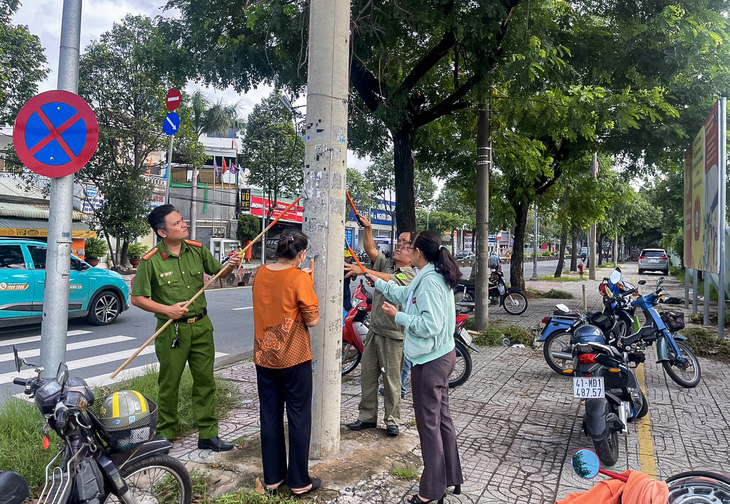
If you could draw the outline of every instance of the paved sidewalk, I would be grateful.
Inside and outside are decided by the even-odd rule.
[[[450,402],[458,437],[465,480],[462,496],[448,495],[447,503],[551,503],[571,492],[593,486],[573,474],[569,460],[576,448],[592,446],[590,439],[581,432],[583,406],[572,397],[572,381],[549,370],[540,348],[492,347],[473,355],[474,371],[466,384],[451,391]],[[728,365],[700,358],[703,380],[696,389],[683,389],[667,378],[655,361],[655,349],[648,349],[645,379],[650,414],[637,424],[630,424],[629,434],[621,438],[620,458],[613,470],[638,469],[650,472],[654,463],[659,479],[687,470],[706,470],[730,474],[730,394],[725,386]],[[394,467],[414,466],[419,474],[421,457],[409,394],[403,402],[401,436],[386,438],[382,420],[378,429],[352,433],[343,426],[356,419],[360,387],[358,369],[342,379],[340,453],[331,459],[311,462],[311,474],[322,477],[324,487],[309,498],[313,502],[348,503],[395,503],[417,490],[417,480],[399,480],[390,473]],[[191,463],[203,464],[216,478],[210,490],[218,494],[241,486],[252,487],[256,477],[262,477],[258,431],[258,404],[253,363],[242,362],[218,371],[219,375],[234,382],[243,396],[243,404],[221,423],[221,436],[229,441],[239,441],[236,451],[220,454],[197,450],[195,435],[176,443],[171,454]],[[526,327],[535,327],[543,316],[550,313],[556,300],[532,300],[523,317],[504,318],[497,310],[490,310],[490,323],[515,322]],[[593,306],[597,282],[588,282],[589,309],[599,309]],[[560,289],[581,292],[580,283],[556,283]],[[667,290],[674,295],[680,294],[678,282],[668,279]],[[545,292],[554,286],[542,281],[534,287]],[[572,309],[582,303],[578,298],[567,303]],[[655,278],[649,278],[647,288],[654,285]],[[635,283],[626,270],[625,278]]]

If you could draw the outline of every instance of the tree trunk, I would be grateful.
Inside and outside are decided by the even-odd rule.
[[[559,258],[555,274],[556,279],[561,277],[565,261],[565,256],[567,236],[567,229],[564,228],[561,233],[560,239],[559,252]]]
[[[414,130],[411,126],[403,125],[398,131],[392,131],[394,146],[394,166],[396,201],[396,222],[399,230],[416,230],[415,204],[413,147],[414,139]]]
[[[598,253],[597,254],[598,256],[596,264],[598,265],[602,265],[603,263],[603,243],[605,236],[606,235],[599,235],[597,242],[597,245],[596,245]]]
[[[514,233],[513,249],[511,258],[510,277],[510,286],[525,289],[525,283],[523,267],[524,265],[524,244],[528,211],[530,203],[520,203],[514,206],[516,219],[516,223]]]
[[[578,246],[578,229],[574,227],[571,231],[571,252],[570,271],[574,273],[577,269],[577,259],[579,249]]]

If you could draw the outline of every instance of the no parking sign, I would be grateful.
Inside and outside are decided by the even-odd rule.
[[[74,173],[83,167],[92,157],[98,144],[98,123],[94,113],[86,102],[76,94],[61,90],[43,92],[30,99],[20,111],[16,119],[13,134],[14,147],[22,163],[36,173],[53,178],[63,177]]]

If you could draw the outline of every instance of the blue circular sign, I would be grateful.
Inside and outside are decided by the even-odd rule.
[[[181,120],[178,114],[174,112],[170,112],[166,117],[163,123],[163,129],[165,133],[169,136],[176,134],[179,129]]]

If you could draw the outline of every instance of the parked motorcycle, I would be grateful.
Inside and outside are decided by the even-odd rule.
[[[361,279],[352,296],[350,310],[346,312],[343,320],[341,374],[346,375],[356,368],[360,361],[364,347],[364,341],[369,329],[369,316],[372,306],[372,294],[364,289],[363,279]]]
[[[490,306],[497,305],[502,306],[508,314],[519,315],[525,312],[528,302],[520,288],[506,287],[501,269],[501,266],[497,268],[490,268],[488,295],[489,293]],[[454,290],[455,304],[459,307],[467,309],[470,311],[474,309],[476,296],[476,288],[475,283],[469,280],[460,280]]]
[[[83,379],[69,376],[67,365],[61,362],[55,379],[42,378],[43,369],[20,358],[14,347],[16,367],[19,373],[23,365],[35,368],[36,375],[28,379],[14,378],[13,383],[24,387],[26,396],[35,398],[36,405],[46,419],[44,432],[55,431],[63,443],[60,452],[46,467],[46,483],[37,502],[56,504],[86,504],[120,502],[127,504],[158,502],[190,504],[192,499],[192,483],[188,471],[180,461],[167,455],[172,443],[166,440],[153,438],[157,421],[157,406],[136,391],[121,391],[107,398],[97,413],[90,411],[94,405],[94,394]],[[0,494],[13,504],[22,502],[27,496],[27,485],[22,484],[15,473],[1,473],[0,478]],[[50,442],[46,435],[43,446],[48,446]]]
[[[634,287],[629,284],[620,286],[611,284],[609,279],[605,279],[598,287],[603,296],[603,303],[604,307],[602,311],[583,314],[577,311],[571,311],[563,304],[556,305],[556,309],[551,316],[547,316],[542,319],[543,328],[538,341],[543,343],[544,358],[551,369],[560,374],[572,364],[573,333],[577,327],[587,324],[591,324],[600,328],[606,336],[609,344],[615,344],[619,339],[629,335],[634,324],[634,314],[635,308],[631,305],[630,298],[613,295],[612,288],[624,292]],[[631,355],[630,359],[638,363],[643,361],[643,355],[640,357]]]
[[[573,367],[564,372],[573,375],[573,397],[585,401],[584,430],[592,439],[600,461],[609,467],[618,461],[619,451],[618,433],[628,434],[628,422],[645,416],[648,411],[648,402],[641,389],[632,369],[628,365],[628,356],[609,344],[605,335],[601,329],[592,325],[583,325],[574,330]]]
[[[684,328],[683,314],[672,312],[658,312],[655,307],[659,301],[662,290],[661,286],[664,281],[664,277],[659,277],[654,292],[647,295],[637,297],[631,302],[632,306],[640,308],[645,316],[645,322],[638,331],[624,338],[619,339],[617,344],[631,355],[644,354],[646,347],[652,345],[656,340],[657,348],[657,362],[661,363],[664,369],[671,379],[681,386],[687,388],[695,387],[701,381],[701,371],[699,361],[690,348],[683,343],[687,338],[677,331]],[[617,267],[611,275],[615,283],[621,280],[621,269]],[[634,293],[635,289],[621,294],[625,297]],[[647,281],[641,280],[638,285],[645,285]]]
[[[592,479],[600,473],[609,477],[616,481],[608,481],[603,485],[596,485],[590,490],[569,495],[563,500],[558,501],[557,504],[569,503],[580,504],[602,504],[616,501],[617,495],[624,502],[662,502],[666,500],[667,504],[682,504],[721,503],[730,502],[730,478],[723,475],[704,471],[695,471],[685,472],[669,477],[663,482],[654,480],[649,476],[637,471],[629,471],[619,474],[603,469],[596,454],[588,449],[582,448],[573,453],[572,466],[575,473],[585,479]]]
[[[469,350],[479,353],[477,347],[472,344],[472,337],[464,327],[469,315],[459,312],[456,317],[456,325],[454,335],[456,358],[456,362],[455,367],[449,378],[449,388],[454,388],[465,383],[471,374],[473,365],[471,356]]]

